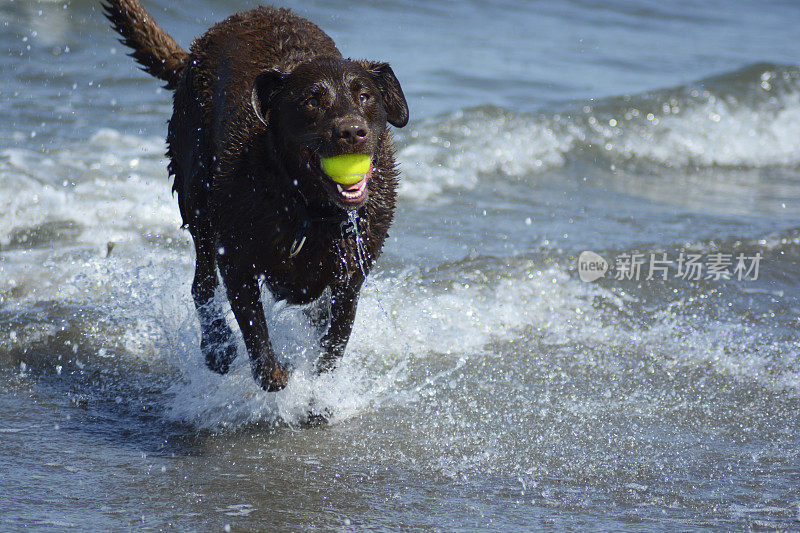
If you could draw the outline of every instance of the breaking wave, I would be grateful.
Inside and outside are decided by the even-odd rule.
[[[729,74],[709,78],[686,86],[580,104],[564,111],[524,115],[489,106],[463,110],[449,116],[429,119],[415,125],[411,132],[401,137],[400,159],[405,177],[403,192],[407,197],[423,199],[445,188],[475,188],[481,179],[496,177],[521,179],[572,164],[610,168],[636,166],[690,170],[710,166],[742,167],[795,166],[800,160],[800,68],[788,66],[757,64]]]

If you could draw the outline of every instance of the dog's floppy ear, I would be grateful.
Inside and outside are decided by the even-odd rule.
[[[385,109],[387,113],[387,121],[391,124],[399,128],[404,126],[408,123],[409,117],[409,112],[406,100],[400,84],[388,63],[371,61],[357,61],[371,76],[379,88]]]
[[[269,113],[270,106],[275,96],[282,87],[287,74],[275,69],[271,69],[260,73],[255,80],[251,94],[251,104],[256,115],[263,124],[268,125]]]

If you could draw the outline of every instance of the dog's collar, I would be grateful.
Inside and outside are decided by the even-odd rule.
[[[346,231],[345,226],[349,224],[349,219],[344,211],[332,205],[332,210],[327,213],[315,216],[309,214],[308,202],[299,190],[297,195],[293,197],[295,210],[298,214],[300,219],[300,223],[292,243],[289,249],[289,258],[294,258],[299,254],[308,239],[310,229],[312,224],[322,222],[329,224],[332,223],[338,223],[339,230],[344,234]]]

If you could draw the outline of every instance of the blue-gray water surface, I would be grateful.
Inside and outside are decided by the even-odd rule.
[[[503,2],[290,1],[285,4],[324,28],[347,56],[390,61],[408,97],[413,122],[395,134],[403,176],[395,225],[376,270],[364,288],[352,339],[339,369],[321,377],[309,372],[315,339],[301,311],[268,299],[267,314],[278,351],[298,368],[284,392],[264,393],[252,381],[244,350],[227,376],[212,374],[203,365],[190,291],[194,254],[169,188],[164,143],[171,93],[136,68],[92,0],[9,0],[0,4],[0,377],[0,530],[615,530],[800,530],[800,157],[800,4],[793,1],[623,1]],[[154,18],[185,47],[208,26],[253,4],[238,0],[144,1]],[[312,428],[305,417],[314,408],[331,413],[330,424]],[[610,268],[599,279],[584,282],[594,270],[604,260]]]

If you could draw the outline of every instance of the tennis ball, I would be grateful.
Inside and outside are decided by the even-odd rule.
[[[349,186],[359,182],[370,169],[371,163],[371,157],[366,154],[344,154],[344,155],[322,158],[321,162],[324,171],[333,181],[342,185]]]

